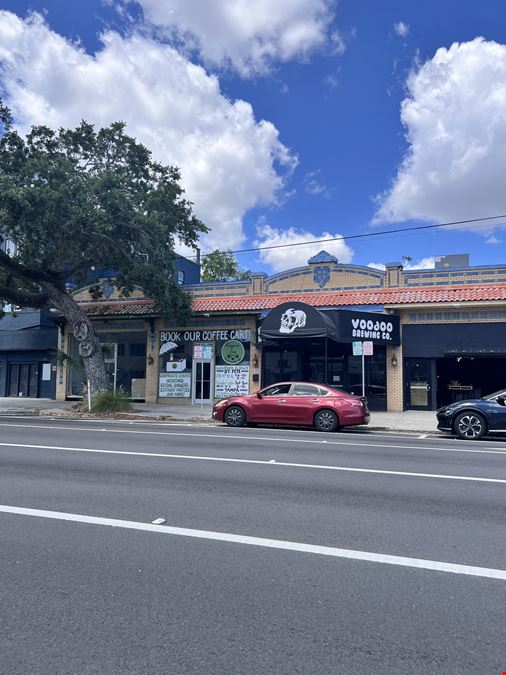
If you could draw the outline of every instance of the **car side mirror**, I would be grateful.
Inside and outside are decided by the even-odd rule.
[[[256,396],[259,400],[260,399],[262,398],[262,394],[260,392],[256,392]]]
[[[496,400],[499,405],[504,406],[506,405],[506,398],[503,396],[498,396]]]

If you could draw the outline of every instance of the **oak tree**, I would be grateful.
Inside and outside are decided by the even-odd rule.
[[[87,377],[94,392],[106,390],[107,382],[103,356],[99,341],[91,322],[68,288],[70,279],[79,285],[86,284],[91,269],[114,271],[116,288],[127,297],[137,285],[156,302],[163,314],[182,321],[190,311],[190,297],[173,279],[174,246],[177,240],[190,247],[196,246],[200,234],[208,230],[193,214],[192,205],[184,196],[178,168],[155,162],[150,150],[126,134],[122,121],[99,129],[84,121],[77,128],[53,130],[45,126],[34,126],[24,137],[15,129],[9,109],[0,102],[0,241],[11,240],[14,249],[8,254],[0,249],[0,311],[4,303],[33,308],[53,308],[68,321],[78,342]]]

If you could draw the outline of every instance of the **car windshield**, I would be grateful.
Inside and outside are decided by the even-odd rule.
[[[506,390],[503,389],[482,397],[483,400],[490,400],[497,399],[498,396],[502,396],[506,397]]]

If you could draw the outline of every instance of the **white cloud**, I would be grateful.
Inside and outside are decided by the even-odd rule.
[[[339,87],[340,82],[339,81],[339,71],[338,69],[337,73],[327,75],[324,79],[323,81],[326,88],[330,90],[333,90]]]
[[[352,261],[353,251],[343,240],[315,243],[318,240],[334,238],[341,235],[334,233],[324,232],[317,234],[292,227],[285,230],[275,229],[265,222],[261,222],[257,228],[257,239],[254,245],[259,247],[283,245],[286,247],[259,251],[261,261],[271,266],[274,271],[281,271],[287,269],[306,265],[309,258],[324,250],[333,255],[342,263],[348,263]],[[308,242],[306,245],[292,246],[300,242]]]
[[[496,245],[504,242],[502,240],[498,238],[494,235],[490,235],[485,241],[486,244]]]
[[[435,269],[435,258],[433,255],[432,257],[428,257],[417,260],[412,260],[403,265],[404,270],[412,270]],[[384,263],[371,262],[366,266],[376,269],[385,271],[386,267]]]
[[[188,47],[197,49],[206,64],[219,67],[232,67],[243,76],[267,73],[274,63],[307,58],[316,50],[326,48],[334,53],[343,53],[345,45],[339,32],[329,30],[333,18],[330,0],[136,0],[142,6],[146,20],[179,40]]]
[[[407,83],[409,96],[401,103],[401,119],[406,128],[409,148],[390,189],[378,198],[378,208],[375,218],[375,223],[396,222],[412,219],[444,222],[504,214],[506,210],[504,183],[506,166],[506,46],[478,38],[470,42],[452,45],[449,49],[439,49],[433,58],[411,73]],[[496,225],[489,222],[486,226],[466,225],[466,229],[475,229],[489,236]]]
[[[404,270],[414,270],[435,269],[435,256],[427,257],[417,260],[411,261],[404,265]]]
[[[402,21],[399,21],[394,24],[393,29],[394,27],[394,32],[400,37],[406,37],[409,33],[410,28],[409,25]]]
[[[332,189],[325,185],[321,180],[321,170],[314,170],[316,171],[309,172],[305,175],[303,180],[305,192],[314,196],[322,196],[329,199],[332,195]]]
[[[24,21],[4,10],[0,15],[0,83],[21,130],[26,130],[32,123],[45,123],[52,127],[77,125],[83,118],[100,126],[119,119],[127,123],[127,131],[149,147],[158,161],[181,167],[183,184],[199,218],[213,230],[203,239],[207,247],[237,247],[243,240],[242,218],[248,210],[258,205],[274,202],[283,186],[283,173],[294,167],[295,159],[279,140],[277,128],[267,120],[256,121],[251,105],[243,100],[231,101],[221,93],[218,80],[184,58],[171,48],[136,34],[125,39],[113,31],[102,34],[103,47],[93,56],[49,29],[40,15],[33,15]]]

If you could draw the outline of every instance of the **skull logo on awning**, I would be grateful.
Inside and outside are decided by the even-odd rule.
[[[279,330],[280,333],[288,334],[293,333],[296,329],[305,327],[306,323],[306,313],[301,310],[297,310],[290,308],[281,315],[281,322]]]

